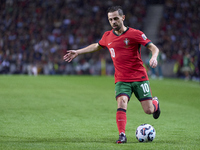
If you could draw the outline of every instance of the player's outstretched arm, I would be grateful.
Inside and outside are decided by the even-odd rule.
[[[97,43],[93,43],[95,44],[92,44],[84,48],[77,50],[69,50],[68,49],[67,54],[64,55],[63,58],[65,61],[70,62],[79,55],[82,54],[88,53],[100,50],[102,47]]]
[[[156,47],[158,46],[156,46],[152,43],[151,43],[146,47],[151,50],[152,54],[152,56],[149,62],[149,65],[153,68],[155,68],[157,65],[158,64],[157,59],[159,53],[159,49]]]

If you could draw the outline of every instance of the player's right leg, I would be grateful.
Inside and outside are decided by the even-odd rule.
[[[119,139],[115,142],[119,144],[122,143],[126,143],[127,141],[126,135],[125,134],[125,130],[127,121],[126,112],[127,108],[128,98],[126,95],[122,95],[118,97],[117,96],[117,101],[118,107],[116,115],[116,121],[119,133]]]
[[[122,143],[126,143],[127,141],[127,139],[125,133],[125,129],[127,121],[126,114],[127,106],[129,99],[131,95],[131,88],[130,83],[121,82],[117,82],[119,83],[116,83],[115,88],[116,94],[117,106],[116,121],[119,133],[119,139],[115,142],[119,144]]]

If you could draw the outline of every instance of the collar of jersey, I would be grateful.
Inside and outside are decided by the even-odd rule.
[[[127,28],[123,33],[119,35],[114,32],[114,31],[113,29],[113,34],[117,35],[115,36],[120,36],[129,30],[129,29],[128,25]]]

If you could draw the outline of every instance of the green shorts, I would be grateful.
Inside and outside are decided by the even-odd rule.
[[[148,100],[152,99],[151,88],[150,90],[150,85],[149,81],[143,81],[139,82],[118,82],[115,84],[115,88],[116,100],[117,98],[118,97],[124,95],[128,96],[129,100],[132,94],[133,93],[134,93],[138,100],[141,101]]]

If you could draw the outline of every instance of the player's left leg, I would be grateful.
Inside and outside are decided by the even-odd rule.
[[[141,104],[145,113],[148,114],[153,114],[154,119],[158,119],[160,115],[160,111],[159,102],[157,97],[153,97],[153,98],[154,99],[150,100],[141,101]]]
[[[143,109],[146,114],[153,114],[154,112],[154,106],[152,102],[152,100],[143,100],[145,101],[141,101],[141,104]]]
[[[161,111],[160,110],[159,102],[157,97],[153,97],[152,103],[153,103],[155,110],[154,108],[154,112],[153,115],[154,119],[158,119],[160,115]]]
[[[143,109],[146,114],[153,114],[153,116],[156,120],[159,117],[160,113],[159,102],[157,97],[154,97],[152,100],[152,97],[149,81],[142,81],[140,82],[133,82],[134,88],[134,93],[135,95],[141,103]]]

